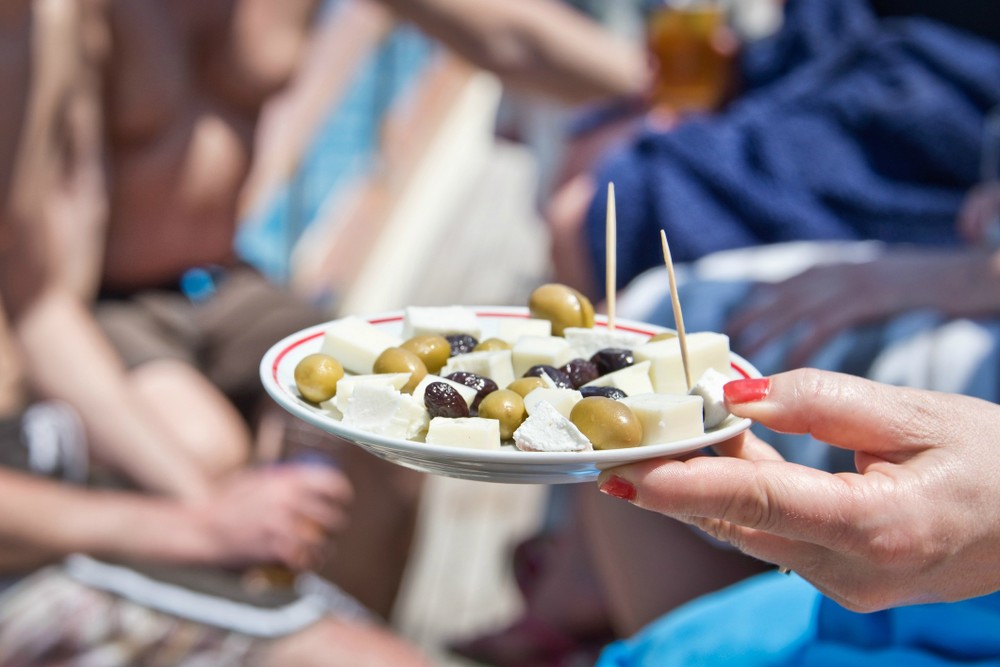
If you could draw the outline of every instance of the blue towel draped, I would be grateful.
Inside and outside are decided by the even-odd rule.
[[[750,46],[741,60],[746,92],[723,113],[691,117],[669,132],[642,131],[630,145],[610,155],[597,169],[598,193],[587,216],[586,235],[598,276],[604,273],[605,182],[615,182],[618,223],[618,285],[625,285],[640,272],[663,262],[657,236],[665,228],[675,262],[689,261],[718,250],[791,240],[877,239],[889,242],[955,244],[955,217],[965,192],[978,180],[983,116],[1000,101],[1000,46],[961,31],[922,18],[877,19],[864,0],[790,0],[784,28],[773,38]]]

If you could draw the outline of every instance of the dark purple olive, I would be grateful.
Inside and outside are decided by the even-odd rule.
[[[431,417],[440,417],[457,418],[470,416],[469,406],[459,392],[451,386],[443,382],[432,382],[427,386],[424,396],[424,403]]]
[[[455,356],[472,352],[478,343],[476,338],[468,334],[449,334],[444,337],[449,342],[451,349],[451,356]]]
[[[603,375],[625,368],[634,364],[634,357],[631,350],[618,348],[605,348],[595,353],[590,360],[596,365],[600,375]]]
[[[588,360],[578,358],[570,361],[563,365],[560,370],[564,371],[569,377],[574,388],[579,388],[583,385],[599,377],[599,372],[596,364]]]
[[[447,375],[446,378],[477,390],[477,394],[471,405],[472,410],[477,410],[480,403],[485,396],[494,391],[499,390],[497,384],[490,378],[473,373],[464,371],[457,371]]]
[[[564,371],[550,365],[537,365],[531,367],[524,373],[523,377],[540,377],[543,373],[553,380],[556,386],[560,388],[573,388],[573,384],[569,375]]]
[[[590,387],[581,387],[579,390],[583,397],[598,396],[619,400],[628,396],[624,391],[616,387],[598,386],[592,386]]]

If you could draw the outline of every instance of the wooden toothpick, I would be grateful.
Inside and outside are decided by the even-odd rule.
[[[688,352],[682,314],[677,290],[675,274],[670,252],[665,233],[661,228],[660,233],[664,259],[668,275],[671,300],[681,353],[687,386],[689,390],[693,386],[688,358]]]
[[[606,222],[606,288],[607,310],[607,326],[609,330],[615,330],[616,272],[616,216],[614,187],[613,182],[609,182],[608,187]]]

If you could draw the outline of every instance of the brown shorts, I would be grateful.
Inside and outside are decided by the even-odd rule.
[[[179,289],[153,289],[122,296],[104,297],[96,304],[96,318],[130,369],[157,359],[177,359],[194,366],[244,411],[263,392],[259,376],[259,362],[269,347],[284,337],[304,328],[330,319],[321,312],[288,291],[274,285],[250,266],[238,265],[217,272],[214,293],[201,299],[191,299]]]

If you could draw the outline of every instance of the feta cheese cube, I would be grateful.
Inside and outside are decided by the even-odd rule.
[[[384,374],[373,374],[344,376],[337,383],[337,391],[334,397],[328,401],[321,403],[321,407],[330,410],[336,410],[341,414],[345,412],[348,402],[358,384],[373,384],[391,387],[396,390],[401,390],[410,378],[411,373],[386,373]]]
[[[475,312],[471,309],[460,306],[428,307],[411,306],[404,309],[403,338],[407,339],[420,335],[442,335],[463,333],[473,336],[478,340],[482,336],[481,325]]]
[[[357,374],[372,374],[375,360],[386,348],[399,346],[403,340],[356,316],[347,316],[331,323],[326,329],[320,351],[336,358],[347,371]]]
[[[516,377],[521,378],[527,370],[536,365],[550,365],[558,368],[573,358],[568,342],[564,338],[555,336],[521,336],[512,348],[512,356],[513,370]]]
[[[711,429],[719,425],[731,414],[725,406],[723,386],[733,378],[711,368],[706,370],[690,391],[690,395],[697,395],[702,397],[704,405],[704,429]]]
[[[500,428],[500,420],[474,417],[462,418],[435,417],[431,419],[425,441],[429,444],[478,449],[497,450],[501,449]]]
[[[641,445],[660,444],[704,435],[702,415],[702,400],[700,396],[695,396],[672,394],[644,394],[636,396],[631,396],[621,399],[633,412],[642,424],[643,432]]]
[[[512,361],[512,352],[508,350],[498,350],[496,351],[483,351],[457,355],[450,358],[440,372],[442,376],[458,371],[465,371],[490,378],[500,387],[505,387],[515,380]]]
[[[601,349],[611,348],[632,349],[648,341],[650,336],[620,329],[611,330],[604,327],[587,328],[569,327],[564,329],[563,336],[569,343],[574,357],[588,359]]]
[[[549,403],[541,401],[536,408],[535,413],[529,416],[514,433],[514,443],[522,451],[548,452],[571,451],[576,452],[592,450],[592,444],[572,422],[561,414]]]
[[[614,387],[620,389],[630,396],[649,393],[653,393],[653,387],[650,377],[650,361],[643,361],[604,375],[584,385],[585,386]]]
[[[530,415],[536,410],[539,403],[546,402],[556,409],[559,413],[568,418],[574,405],[582,399],[582,395],[578,390],[563,388],[539,388],[528,393],[524,398],[525,411]]]
[[[403,439],[413,439],[422,433],[427,426],[429,419],[428,411],[409,395],[400,392],[387,385],[361,383],[355,387],[344,411],[343,423],[379,435]]]
[[[678,338],[643,344],[633,349],[635,362],[647,361],[651,362],[650,375],[654,389],[658,393],[686,394],[688,390]],[[691,376],[693,381],[701,377],[707,369],[712,368],[721,373],[728,375],[730,371],[729,337],[723,334],[712,332],[699,332],[686,335]]]
[[[552,335],[552,326],[550,320],[534,318],[504,318],[497,321],[495,336],[513,345],[521,336],[534,336],[547,337]]]

